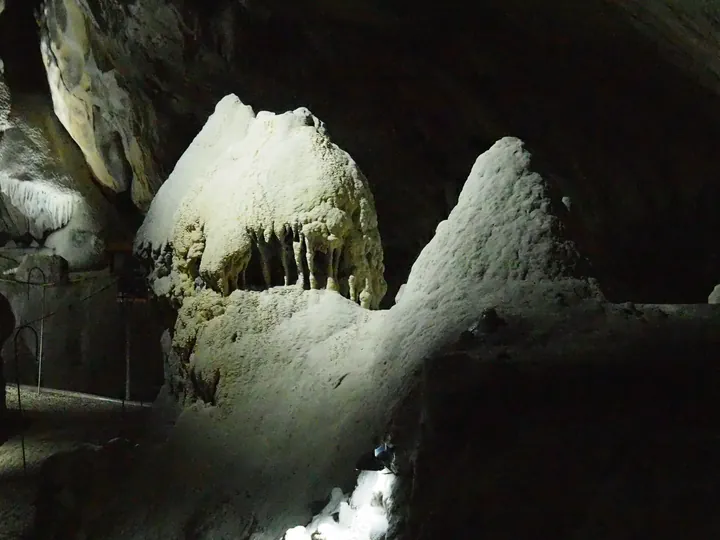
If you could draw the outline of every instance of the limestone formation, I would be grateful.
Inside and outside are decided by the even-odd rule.
[[[80,152],[53,114],[51,104],[41,96],[14,95],[7,125],[0,140],[0,201],[3,207],[1,229],[11,237],[31,236],[41,243],[45,252],[57,254],[67,260],[71,270],[84,270],[104,264],[106,231],[108,224],[118,225],[114,211],[96,186]]]
[[[152,486],[127,485],[117,497],[133,496],[138,503],[131,513],[120,517],[110,538],[138,538],[148,534],[172,538],[188,528],[188,515],[218,492],[231,492],[234,486],[243,485],[242,493],[232,497],[233,516],[226,519],[216,513],[212,531],[239,537],[247,523],[236,516],[257,516],[257,538],[278,538],[288,529],[310,534],[328,520],[308,514],[308,501],[323,500],[333,486],[342,485],[353,478],[352,464],[385,430],[389,413],[413,385],[422,360],[478,319],[487,307],[496,307],[512,328],[515,318],[541,313],[540,321],[566,309],[564,305],[586,303],[597,309],[598,295],[592,284],[577,278],[580,258],[553,210],[563,206],[546,192],[543,179],[532,171],[530,156],[518,139],[504,139],[478,159],[453,211],[414,265],[401,301],[389,310],[367,310],[331,291],[280,286],[259,291],[238,289],[226,297],[209,287],[184,296],[172,337],[175,353],[170,380],[176,392],[185,393],[185,407],[165,449],[146,466],[153,471]],[[247,135],[226,154],[236,157],[234,175],[223,176],[225,159],[211,158],[211,172],[186,191],[185,201],[176,206],[179,216],[191,211],[194,218],[204,216],[203,186],[212,187],[222,178],[228,203],[217,206],[216,221],[194,230],[235,232],[224,223],[240,223],[236,208],[246,208],[231,181],[243,186],[247,149],[260,165],[266,152],[278,157],[273,168],[262,175],[250,174],[258,185],[269,186],[269,173],[292,169],[299,180],[314,178],[306,172],[323,170],[316,160],[314,168],[299,167],[295,150],[313,148],[308,142],[322,140],[320,129],[303,110],[283,115],[260,114],[247,128]],[[151,209],[138,245],[153,237],[150,224],[166,221]],[[257,133],[268,143],[277,138],[291,145],[246,145]],[[201,158],[204,141],[218,140],[199,135],[194,156]],[[202,470],[184,466],[188,459],[208,464]],[[167,245],[173,245],[184,228],[177,226]],[[326,153],[340,158],[331,144],[324,145]],[[351,511],[339,526],[352,527]],[[560,293],[568,300],[563,306],[555,301]],[[203,257],[207,247],[198,240],[197,247]],[[218,157],[217,149],[205,146],[209,155]],[[222,129],[226,122],[207,122]],[[474,262],[486,250],[489,256]],[[343,171],[353,170],[348,160]]]
[[[48,76],[55,114],[82,151],[95,177],[104,185],[118,193],[131,189],[133,201],[141,208],[146,208],[159,184],[159,176],[155,168],[154,153],[146,145],[157,141],[152,107],[147,106],[141,85],[137,91],[129,90],[119,69],[103,67],[112,64],[109,54],[94,37],[92,26],[94,21],[89,18],[85,7],[76,0],[52,0],[45,2],[41,16],[41,50]],[[134,31],[128,27],[129,39],[135,39],[143,27],[157,39],[167,35],[164,29],[148,28],[155,19],[144,18]]]
[[[553,200],[547,181],[530,168],[531,156],[519,139],[508,137],[500,140],[477,160],[463,189],[463,196],[452,211],[449,218],[438,225],[435,236],[415,262],[402,293],[403,299],[408,295],[429,294],[446,284],[452,284],[459,274],[478,282],[583,278],[588,277],[589,267],[570,237],[562,218],[567,211],[561,200]],[[460,246],[475,246],[474,252],[464,257],[456,257]],[[457,228],[472,236],[468,238],[458,235]]]
[[[9,121],[10,113],[10,91],[4,79],[4,67],[2,59],[0,57],[0,133],[10,127]]]
[[[352,158],[331,141],[323,124],[305,108],[278,115],[263,111],[256,116],[232,94],[221,100],[214,113],[156,196],[135,241],[138,252],[154,257],[156,269],[153,276],[155,292],[166,290],[175,296],[190,296],[198,285],[209,287],[225,296],[236,290],[294,285],[311,289],[325,288],[339,292],[366,308],[377,308],[386,290],[383,274],[383,255],[373,197],[365,178]],[[166,263],[167,247],[172,251],[170,269]]]
[[[656,46],[629,46],[641,41],[633,24],[643,24],[648,35],[662,38],[665,52],[695,79],[699,75],[717,90],[717,33],[712,25],[717,8],[707,2],[676,2],[671,9],[662,0],[615,2],[600,0],[551,6],[518,0],[499,0],[463,5],[464,20],[493,20],[491,34],[479,33],[444,9],[442,24],[423,10],[407,10],[413,22],[401,25],[391,6],[375,6],[380,24],[369,29],[358,2],[309,1],[235,2],[224,0],[208,2],[47,0],[41,29],[55,108],[102,183],[119,190],[131,189],[137,205],[143,210],[222,95],[233,92],[259,109],[288,110],[306,103],[332,127],[334,139],[361,164],[371,183],[382,225],[389,291],[392,298],[437,223],[445,218],[478,147],[521,128],[527,141],[562,180],[561,193],[569,197],[587,249],[618,301],[668,298],[680,288],[686,301],[705,301],[708,291],[699,274],[711,257],[701,240],[719,227],[711,201],[717,200],[719,166],[713,145],[720,124],[714,100],[661,58]],[[429,31],[442,43],[452,43],[453,57],[472,61],[446,62],[433,42],[418,37]],[[510,34],[523,37],[515,43],[529,54],[513,54],[506,45]],[[658,268],[675,269],[670,279],[647,279]],[[629,114],[599,114],[597,88],[604,87],[602,108]],[[701,259],[691,265],[675,264],[691,250]],[[537,81],[555,81],[559,91],[546,91]],[[648,66],[653,71],[640,78],[636,65]],[[545,21],[555,28],[548,43]],[[564,56],[567,50],[585,50],[586,54]],[[683,241],[676,239],[679,230],[688,231]],[[506,91],[510,79],[517,94]]]

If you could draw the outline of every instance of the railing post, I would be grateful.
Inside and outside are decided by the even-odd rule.
[[[39,348],[39,341],[37,332],[29,323],[21,326],[16,330],[14,338],[14,346],[16,373],[16,384],[18,400],[18,407],[21,424],[24,422],[22,404],[20,382],[20,368],[18,344],[18,339],[24,330],[30,330],[34,336],[36,356]],[[24,432],[21,425],[21,443],[23,466],[24,474],[27,474],[27,466],[25,442]]]
[[[124,304],[125,332],[125,361],[126,367],[125,380],[125,400],[130,402],[131,398],[131,336],[130,313],[130,307],[126,297],[123,295]]]
[[[38,267],[32,267],[28,273],[28,304],[31,304],[30,293],[31,289],[33,272],[38,272],[42,279],[41,287],[42,291],[40,329],[39,339],[36,346],[37,366],[37,393],[41,394],[42,374],[44,331],[44,325],[46,305],[46,285],[47,279],[43,270]]]

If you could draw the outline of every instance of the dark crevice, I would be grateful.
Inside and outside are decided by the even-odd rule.
[[[330,254],[322,251],[316,250],[313,254],[314,275],[319,287],[323,288],[326,286],[328,274],[328,267]]]
[[[39,29],[36,21],[35,14],[42,4],[42,0],[6,0],[6,8],[0,15],[0,57],[5,65],[5,80],[12,91],[49,95],[49,88],[40,50]]]

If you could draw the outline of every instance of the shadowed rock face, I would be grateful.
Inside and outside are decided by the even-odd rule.
[[[417,454],[409,504],[411,509],[404,538],[544,538],[571,539],[712,537],[720,530],[720,521],[713,509],[720,500],[720,491],[711,480],[720,468],[719,441],[713,426],[717,424],[718,340],[705,332],[715,323],[700,314],[713,316],[713,310],[686,311],[682,317],[687,323],[669,318],[654,306],[638,306],[633,313],[618,314],[628,319],[622,337],[617,342],[565,356],[559,349],[525,365],[520,349],[500,356],[496,347],[512,349],[515,337],[508,339],[512,322],[497,334],[459,344],[427,361],[423,393],[425,411],[420,450]],[[639,321],[644,329],[640,335],[628,330]]]
[[[485,2],[473,9],[454,1],[430,7],[408,2],[235,2],[223,1],[178,3],[154,0],[131,6],[115,1],[50,0],[43,23],[44,57],[58,111],[102,183],[116,190],[131,192],[135,203],[143,209],[221,97],[233,91],[254,108],[281,112],[305,105],[332,127],[333,139],[354,156],[366,174],[376,197],[391,299],[415,257],[452,206],[472,159],[505,134],[518,135],[545,164],[545,173],[571,201],[577,231],[612,299],[644,301],[704,301],[718,278],[717,253],[703,239],[720,224],[710,202],[717,199],[720,165],[714,157],[720,114],[710,83],[713,66],[702,60],[715,50],[713,34],[703,31],[703,11],[666,12],[665,3],[593,1],[549,7],[540,1]],[[79,103],[89,95],[95,102],[93,110],[83,110]]]
[[[15,431],[19,426],[8,416],[6,402],[6,381],[3,368],[4,363],[4,359],[0,356],[0,445],[2,445]],[[14,315],[8,299],[4,296],[0,294],[0,347],[9,338],[13,331],[16,323]]]

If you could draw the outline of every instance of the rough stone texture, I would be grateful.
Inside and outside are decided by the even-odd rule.
[[[68,262],[60,256],[42,253],[31,253],[24,256],[21,261],[14,274],[14,278],[18,281],[27,283],[42,284],[64,284],[68,282],[69,278]]]
[[[140,208],[146,208],[159,184],[160,175],[155,166],[156,160],[162,158],[157,151],[160,141],[155,125],[154,111],[137,80],[123,78],[123,66],[116,66],[114,61],[124,44],[100,41],[92,28],[98,24],[87,5],[71,0],[60,0],[45,4],[42,19],[46,27],[41,42],[41,50],[47,71],[55,113],[82,150],[91,169],[100,183],[118,192],[131,190],[133,200]],[[127,39],[141,42],[143,52],[165,51],[167,35],[171,41],[179,35],[179,29],[165,26],[164,13],[174,13],[169,7],[163,6],[153,11],[153,18],[138,4],[119,9],[130,18],[116,21],[125,28]],[[141,66],[128,64],[125,69],[132,72]],[[133,62],[136,58],[129,57],[123,60]],[[144,69],[152,68],[145,62]]]
[[[45,285],[29,285],[6,277],[0,281],[0,292],[8,301],[15,319],[14,329],[28,323],[32,327],[21,330],[17,344],[20,383],[31,385],[37,384],[38,367],[36,361],[36,335],[43,334],[43,358],[42,385],[50,388],[77,391],[122,398],[125,394],[126,361],[125,357],[126,323],[130,325],[131,367],[131,390],[133,399],[153,399],[163,378],[160,369],[161,355],[159,340],[162,329],[145,303],[126,307],[117,302],[117,280],[107,273],[73,273],[70,282]],[[14,339],[8,339],[2,347],[6,379],[15,383],[17,376]],[[3,265],[8,258],[17,256],[12,251],[2,250]],[[47,317],[41,328],[40,319],[44,313]]]
[[[105,265],[105,243],[111,229],[122,230],[121,225],[115,211],[96,186],[80,152],[53,114],[49,101],[41,96],[14,94],[8,128],[3,131],[0,140],[0,186],[2,209],[2,222],[0,226],[5,233],[15,238],[29,235],[41,242],[47,251],[56,253],[66,259],[73,270],[86,270]]]
[[[612,0],[611,2],[627,12],[632,23],[656,43],[666,56],[679,66],[689,71],[716,94],[720,89],[718,78],[720,74],[720,62],[717,57],[720,46],[720,3],[714,0],[707,0],[680,2],[669,0],[658,0],[652,1],[634,0],[622,1]]]
[[[589,279],[589,265],[580,254],[565,225],[568,220],[565,207],[550,188],[548,182],[536,172],[531,155],[519,139],[506,136],[478,158],[463,189],[466,196],[460,199],[448,218],[437,226],[435,235],[414,263],[407,282],[403,289],[403,296],[430,294],[441,288],[454,288],[458,276],[478,282],[536,281],[574,278]],[[467,245],[476,245],[478,250],[462,258],[457,255]]]
[[[10,115],[10,91],[3,77],[4,71],[4,63],[0,57],[0,133],[10,127],[9,119]]]
[[[715,286],[713,290],[710,294],[708,298],[708,303],[713,304],[720,304],[720,284]]]
[[[377,309],[386,291],[382,247],[373,197],[366,179],[350,155],[333,143],[324,124],[305,107],[281,114],[261,111],[256,115],[233,94],[223,98],[156,196],[136,237],[134,250],[154,268],[147,278],[156,295],[174,300],[176,304],[206,287],[227,296],[237,289],[254,290],[293,284],[301,288],[333,290],[366,308]]]
[[[208,289],[184,299],[172,337],[175,358],[168,355],[168,366],[178,370],[168,378],[186,403],[166,445],[146,461],[116,494],[117,519],[89,523],[84,533],[109,538],[175,537],[196,526],[198,512],[205,532],[240,537],[252,521],[258,540],[278,538],[288,527],[307,524],[311,520],[310,504],[324,499],[333,486],[348,486],[354,479],[353,463],[383,435],[391,410],[414,386],[415,375],[423,359],[469,326],[488,305],[505,305],[520,318],[533,316],[548,322],[568,304],[580,304],[591,312],[603,304],[589,282],[575,278],[576,249],[560,234],[562,217],[552,214],[561,201],[544,190],[542,177],[533,173],[529,154],[515,138],[501,141],[479,158],[460,195],[459,202],[426,250],[411,272],[403,299],[389,311],[369,311],[331,291],[276,286],[265,291],[237,290],[227,297]],[[497,253],[511,267],[521,260],[532,272],[480,272],[466,265],[484,251],[502,243],[508,248]],[[447,271],[431,272],[442,258]],[[132,509],[119,503],[132,495]],[[526,249],[534,241],[542,247]]]
[[[714,306],[605,306],[592,312],[574,306],[552,317],[549,328],[536,318],[516,318],[500,309],[508,324],[500,330],[459,341],[426,361],[417,399],[396,415],[414,418],[396,429],[398,444],[416,450],[405,463],[410,474],[400,479],[407,501],[403,533],[398,538],[552,538],[563,540],[578,538],[708,538],[720,531],[720,521],[713,509],[720,501],[720,492],[710,479],[720,467],[720,443],[712,427],[717,424],[720,338],[716,330],[720,313]]]
[[[378,4],[367,2],[183,2],[148,0],[127,6],[118,1],[48,0],[44,37],[55,107],[104,183],[120,189],[131,182],[135,201],[143,208],[221,96],[233,91],[254,108],[283,112],[304,105],[333,127],[333,139],[356,159],[370,181],[381,218],[391,300],[405,277],[407,269],[455,201],[464,174],[478,152],[508,132],[518,134],[542,157],[560,190],[573,200],[573,219],[613,299],[643,301],[703,301],[717,277],[717,251],[700,240],[720,225],[710,202],[717,199],[720,166],[714,156],[720,121],[719,107],[686,73],[706,62],[684,63],[685,74],[669,65],[653,43],[640,37],[622,6],[601,0],[553,5],[538,1],[484,2],[473,7],[452,1],[433,7],[397,2]],[[676,28],[695,7],[676,4],[664,25]],[[695,39],[697,48],[711,52],[714,34]],[[654,19],[647,30],[653,35],[668,35]],[[648,10],[656,10],[667,4],[656,0]]]

